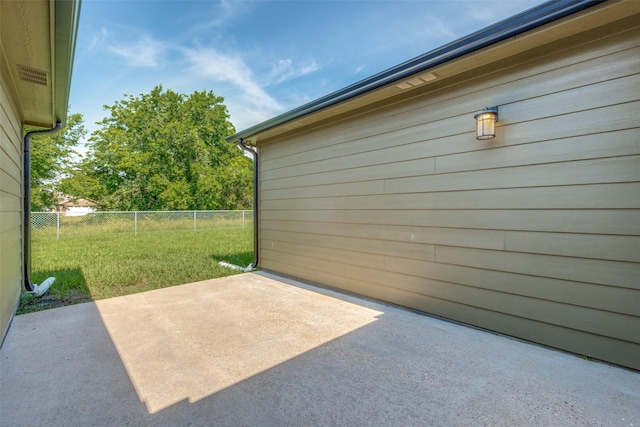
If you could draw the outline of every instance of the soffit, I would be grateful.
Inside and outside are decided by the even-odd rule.
[[[53,85],[55,77],[52,67],[53,36],[51,31],[53,24],[53,3],[46,0],[17,1],[13,0],[0,0],[0,37],[1,49],[9,74],[9,80],[13,83],[21,111],[26,123],[50,128],[55,123],[54,110],[54,92]]]

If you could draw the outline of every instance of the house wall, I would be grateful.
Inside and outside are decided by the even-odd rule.
[[[503,70],[470,78],[452,86],[328,125],[260,145],[260,266],[269,270],[403,305],[425,312],[640,370],[640,30],[636,28],[559,51],[541,49]],[[489,141],[475,140],[473,113],[486,106],[499,105],[498,137]]]
[[[10,75],[4,62],[4,55],[0,55],[0,112],[0,264],[0,343],[4,335],[17,306],[21,289],[22,275],[22,198],[23,170],[22,143],[22,121],[19,116],[18,109],[11,83],[6,77]]]

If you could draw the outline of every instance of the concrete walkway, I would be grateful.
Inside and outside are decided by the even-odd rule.
[[[549,425],[640,426],[640,374],[407,311],[261,273],[250,273],[15,317],[0,353],[0,426],[137,426],[152,425],[183,426],[361,426]]]

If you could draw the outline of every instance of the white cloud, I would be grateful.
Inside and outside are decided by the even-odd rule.
[[[239,56],[227,55],[221,53],[211,48],[196,49],[184,50],[185,57],[190,65],[190,71],[207,78],[220,82],[228,82],[241,91],[241,96],[244,101],[255,107],[259,107],[257,111],[264,112],[265,117],[269,117],[275,113],[283,110],[283,107],[262,88],[256,81],[251,70]],[[258,114],[254,112],[252,115]]]
[[[255,2],[239,0],[218,0],[220,1],[208,3],[210,7],[201,11],[201,14],[204,14],[204,18],[199,21],[193,29],[196,33],[213,28],[226,26],[237,19],[251,12],[256,7]]]
[[[130,44],[113,44],[108,47],[108,50],[125,59],[128,65],[135,67],[157,67],[160,63],[161,59],[165,52],[165,48],[163,44],[153,39],[147,35],[144,35],[138,40]]]
[[[272,69],[266,79],[266,85],[278,84],[313,72],[318,70],[319,67],[314,59],[296,67],[291,59],[282,59],[272,65]]]
[[[486,7],[473,6],[468,9],[468,14],[471,20],[483,23],[491,23],[496,22],[498,17],[500,14],[491,9]]]
[[[109,36],[109,31],[105,27],[101,27],[99,31],[93,34],[87,48],[90,52],[91,51],[104,44],[106,40]]]
[[[135,36],[130,36],[128,41],[122,41],[125,37],[119,36],[120,40],[116,40],[115,33],[102,26],[99,31],[94,32],[86,49],[91,52],[101,50],[105,50],[125,60],[126,65],[134,67],[157,67],[160,63],[166,51],[165,45],[147,35]]]
[[[265,88],[311,73],[319,69],[318,64],[312,60],[297,65],[290,59],[283,59],[273,63],[270,72],[263,76],[256,76],[254,72],[239,54],[227,54],[210,47],[203,48],[185,49],[181,50],[186,60],[188,73],[195,80],[206,80],[229,84],[232,88],[220,90],[224,93],[226,105],[230,113],[234,124],[239,131],[271,118],[283,112],[287,106],[284,106],[268,93]]]
[[[487,7],[484,3],[475,2],[469,3],[465,12],[472,21],[484,26],[493,24],[507,17],[509,17],[541,3],[541,0],[521,0],[519,1],[512,1],[496,2],[492,3],[491,7]]]
[[[445,40],[452,40],[456,38],[456,34],[452,27],[445,21],[434,16],[428,16],[423,18],[425,22],[418,33],[418,34],[423,33],[422,34],[425,39]]]
[[[298,69],[298,73],[297,76],[309,74],[310,73],[318,70],[320,68],[319,67],[315,61],[316,60],[312,60],[312,61],[303,66]]]
[[[277,115],[270,113],[255,106],[251,106],[246,103],[238,102],[225,98],[225,104],[227,107],[230,114],[231,120],[237,131],[241,131],[259,123],[261,123]]]

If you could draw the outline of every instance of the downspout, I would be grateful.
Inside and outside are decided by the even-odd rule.
[[[30,193],[31,187],[30,183],[31,175],[30,147],[31,137],[38,134],[53,133],[57,132],[62,129],[62,125],[60,121],[56,121],[56,126],[50,129],[38,130],[32,131],[27,133],[24,138],[24,161],[23,165],[24,173],[24,195],[23,199],[24,203],[23,208],[24,213],[23,224],[23,253],[24,275],[24,281],[27,292],[40,296],[46,292],[56,278],[50,277],[39,285],[32,284],[31,277],[31,200]]]
[[[252,155],[254,162],[254,175],[253,179],[254,189],[253,205],[254,213],[254,258],[252,264],[245,271],[250,271],[257,268],[259,259],[259,240],[258,236],[259,208],[258,185],[258,173],[259,169],[258,160],[258,154],[257,150],[249,146],[245,145],[243,138],[238,138],[238,146],[245,151]]]

